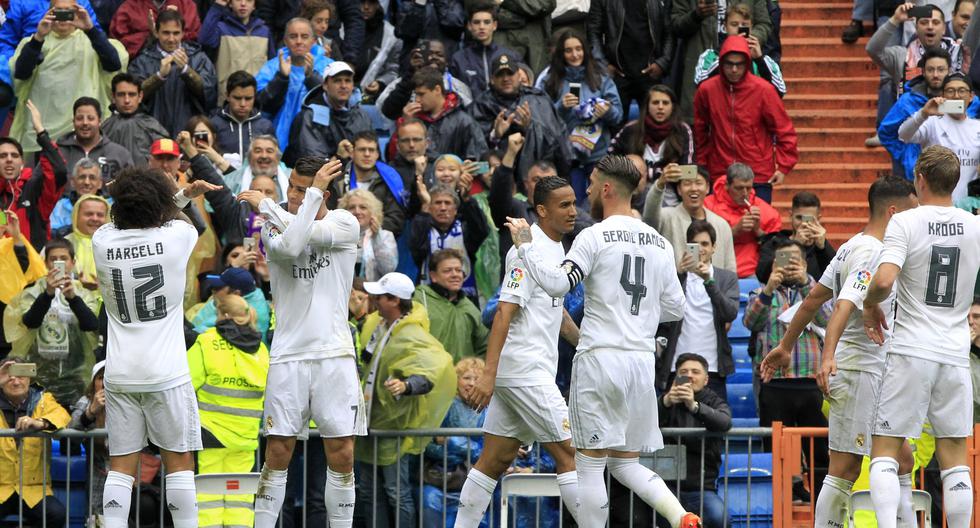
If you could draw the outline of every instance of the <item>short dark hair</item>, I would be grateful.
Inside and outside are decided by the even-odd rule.
[[[918,67],[921,69],[925,69],[926,62],[932,59],[937,58],[943,59],[946,63],[947,67],[951,67],[951,57],[948,51],[940,47],[939,46],[926,48],[918,63]]]
[[[356,133],[353,137],[351,143],[355,146],[358,140],[368,141],[374,143],[376,147],[380,148],[379,140],[376,133],[372,130],[366,130]]]
[[[95,112],[99,119],[103,118],[102,117],[102,110],[101,103],[97,99],[87,96],[83,96],[76,99],[73,105],[73,116],[80,107],[87,106],[91,106],[94,108]]]
[[[493,2],[486,0],[480,0],[471,4],[467,11],[467,22],[470,22],[475,14],[485,12],[490,14],[493,21],[498,21],[498,8]]]
[[[257,82],[254,76],[244,70],[240,70],[232,73],[228,78],[226,82],[226,94],[237,88],[246,88],[250,87],[257,88]]]
[[[635,190],[639,182],[641,176],[636,166],[628,157],[620,155],[610,154],[600,159],[596,165],[596,169],[606,178],[611,179],[617,182],[630,194]]]
[[[173,197],[177,190],[176,182],[159,170],[146,167],[134,167],[121,170],[108,187],[109,194],[113,200],[113,206],[110,211],[111,219],[118,229],[140,229],[158,227],[174,219],[179,211]]]
[[[701,364],[707,373],[709,366],[707,360],[702,356],[698,354],[692,353],[683,353],[678,355],[675,361],[675,370],[680,368],[682,364],[688,361],[695,361]]]
[[[75,259],[75,251],[72,243],[68,240],[64,238],[54,238],[45,243],[43,250],[46,256],[53,250],[58,249],[64,249],[68,251],[70,258]]]
[[[869,187],[868,194],[868,202],[871,216],[873,217],[884,212],[888,206],[898,200],[906,199],[911,195],[915,194],[914,184],[903,177],[888,175],[878,179]]]
[[[980,295],[977,295],[973,297],[973,300],[972,305],[980,305]]]
[[[557,175],[557,168],[555,164],[551,161],[546,159],[540,159],[535,161],[531,164],[529,168],[536,168],[542,171],[554,171]]]
[[[456,259],[462,263],[465,262],[465,257],[460,250],[453,248],[449,248],[434,252],[429,256],[428,268],[430,272],[438,270],[438,265],[447,260]]]
[[[399,309],[402,315],[404,315],[412,311],[413,305],[413,301],[410,299],[403,299],[394,295],[388,294],[386,292],[383,296],[398,300],[399,305]]]
[[[318,12],[325,10],[329,11],[331,19],[336,18],[337,11],[333,3],[328,0],[305,0],[301,3],[301,7],[299,16],[311,21]]]
[[[943,10],[941,8],[934,4],[928,3],[921,7],[926,7],[931,8],[932,11],[938,11],[940,16],[940,19],[944,21],[945,23],[945,14]],[[930,13],[930,17],[931,15],[933,13]]]
[[[358,291],[363,293],[367,293],[364,287],[365,279],[362,277],[354,277],[352,284],[352,291]]]
[[[11,137],[5,137],[0,137],[0,145],[9,144],[14,146],[19,154],[22,159],[24,154],[22,145],[18,141]]]
[[[950,195],[955,188],[960,178],[960,161],[956,154],[950,149],[939,145],[932,145],[922,150],[914,168],[914,173],[923,177],[928,188],[934,193],[942,195]]]
[[[959,81],[965,83],[970,90],[973,90],[972,84],[965,74],[958,72],[954,72],[949,74],[945,77],[943,81],[942,86],[944,89],[950,82]]]
[[[437,87],[441,90],[443,90],[443,77],[441,72],[433,66],[427,66],[416,71],[412,78],[413,86],[416,88],[426,88],[432,90]]]
[[[326,163],[324,159],[317,157],[309,156],[305,156],[298,159],[293,168],[298,175],[302,177],[313,178],[317,173]]]
[[[688,243],[693,243],[694,237],[701,233],[707,233],[713,246],[716,242],[717,234],[715,228],[706,220],[694,219],[688,227],[686,234],[686,239]]]
[[[806,248],[800,242],[780,234],[773,239],[773,250],[776,251],[789,247],[797,247],[800,251],[804,259],[806,255]]]
[[[543,205],[552,192],[558,189],[570,186],[570,184],[566,179],[556,176],[548,176],[539,180],[534,187],[533,202],[536,205]]]
[[[800,191],[793,196],[791,204],[793,210],[805,207],[815,207],[819,209],[821,206],[821,201],[817,195],[808,191]]]
[[[157,14],[155,22],[155,29],[159,30],[162,24],[168,22],[177,22],[184,31],[186,23],[182,15],[177,10],[171,9],[163,9]]]
[[[126,72],[115,74],[111,81],[111,93],[115,93],[118,85],[125,82],[136,86],[138,93],[142,93],[142,87],[140,82],[136,78],[136,77]]]

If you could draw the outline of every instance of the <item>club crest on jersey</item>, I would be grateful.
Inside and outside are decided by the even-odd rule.
[[[863,447],[865,444],[865,435],[863,434],[858,434],[855,439],[855,443],[857,447]]]

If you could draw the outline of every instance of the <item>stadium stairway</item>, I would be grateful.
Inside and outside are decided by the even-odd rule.
[[[822,222],[828,231],[828,239],[837,247],[862,228],[867,218],[866,189],[880,174],[891,172],[890,158],[883,148],[868,148],[864,146],[865,139],[874,135],[879,71],[863,50],[874,28],[865,27],[865,36],[854,44],[844,44],[839,37],[850,20],[852,2],[848,0],[829,0],[817,3],[810,0],[781,0],[782,67],[788,90],[784,102],[799,136],[800,159],[795,169],[774,193],[773,204],[783,215],[784,226],[789,224],[789,209],[792,196],[799,191],[808,190],[818,195],[823,203]]]

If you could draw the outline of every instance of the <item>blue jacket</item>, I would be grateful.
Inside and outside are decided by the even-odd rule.
[[[485,46],[478,42],[473,42],[461,48],[452,55],[449,66],[449,70],[452,75],[466,83],[470,88],[474,99],[488,89],[491,78],[490,69],[493,59],[502,54],[506,54],[511,57],[519,56],[516,52],[492,42],[489,46]]]
[[[16,0],[11,2],[6,14],[6,21],[0,28],[0,80],[12,86],[11,73],[9,67],[9,60],[13,55],[22,39],[35,33],[38,23],[50,8],[50,0]],[[96,15],[88,0],[76,0],[76,2],[87,10],[96,28],[100,28]]]
[[[281,75],[279,71],[279,59],[276,55],[264,65],[256,76],[258,94],[257,101],[262,110],[273,123],[281,152],[285,152],[288,145],[290,129],[293,119],[301,112],[305,97],[309,91],[321,85],[323,80],[323,75],[328,65],[335,61],[325,55],[324,50],[320,45],[314,45],[311,50],[314,60],[313,72],[306,76],[305,68],[298,66],[292,66],[288,78]],[[289,57],[288,48],[282,48],[285,58]]]
[[[268,42],[267,51],[267,58],[275,57],[276,51],[275,42],[271,31],[264,21],[253,14],[247,25],[243,24],[228,7],[214,4],[209,10],[202,24],[198,37],[198,42],[215,58],[223,36],[238,37],[259,37],[266,38]]]
[[[580,105],[592,98],[603,99],[611,104],[611,108],[603,117],[594,122],[602,131],[591,153],[587,154],[580,150],[573,148],[572,153],[581,161],[588,164],[595,163],[607,153],[611,137],[611,129],[621,122],[623,117],[623,106],[614,81],[609,76],[602,74],[599,90],[595,91],[585,82],[584,67],[579,67],[566,67],[566,75],[558,94],[553,103],[560,119],[564,122],[566,129],[565,134],[567,140],[574,128],[587,122],[577,115],[576,108],[565,108],[561,102],[561,98],[570,91],[569,84],[574,81],[581,84]],[[539,78],[537,88],[544,90],[550,73]]]

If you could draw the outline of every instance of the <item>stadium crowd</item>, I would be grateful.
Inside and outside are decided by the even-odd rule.
[[[780,65],[779,4],[773,0],[723,2],[680,0],[13,0],[0,3],[0,108],[8,118],[0,142],[0,310],[4,319],[0,336],[0,427],[29,431],[102,428],[105,423],[104,363],[107,322],[91,236],[112,218],[112,181],[123,169],[144,165],[162,172],[182,187],[202,179],[215,187],[183,208],[199,234],[188,268],[183,335],[200,413],[204,449],[196,457],[198,473],[252,472],[264,422],[262,410],[277,310],[261,229],[265,219],[238,197],[250,189],[283,204],[303,200],[289,175],[306,157],[341,159],[344,173],[324,193],[328,208],[351,211],[360,229],[349,322],[362,382],[369,390],[369,428],[393,430],[481,426],[486,413],[473,410],[466,399],[490,366],[484,363],[501,283],[523,280],[504,264],[513,242],[507,219],[539,220],[538,183],[558,175],[575,190],[574,227],[562,238],[566,251],[580,232],[603,218],[589,198],[590,175],[606,153],[628,156],[642,175],[631,211],[670,241],[687,303],[682,322],[662,324],[656,378],[661,425],[725,431],[732,426],[725,379],[736,371],[727,334],[739,311],[739,279],[759,279],[743,314],[756,363],[781,341],[789,321],[781,315],[809,294],[837,253],[821,220],[821,197],[803,190],[783,212],[772,206],[773,188],[791,180],[799,155],[796,132],[781,99],[788,91]],[[910,179],[921,148],[947,146],[961,156],[961,178],[952,196],[962,210],[980,212],[980,125],[976,120],[980,60],[971,56],[980,37],[969,0],[921,7],[900,3],[867,42],[867,53],[882,71],[877,137],[894,159],[894,175]],[[480,456],[481,441],[460,436],[356,441],[357,526],[415,525],[452,525],[467,470]],[[759,425],[827,426],[819,377],[823,333],[833,304],[826,303],[796,342],[791,366],[758,387]],[[25,439],[22,468],[13,439],[0,437],[0,518],[22,507],[27,521],[40,522],[43,494],[48,524],[63,526],[66,514],[41,469],[42,438]],[[726,508],[714,488],[722,447],[709,441],[704,448],[706,490],[699,491],[701,444],[688,443],[688,473],[679,499],[709,527],[722,526]],[[200,526],[253,525],[251,499],[198,494]],[[325,525],[323,471],[311,471],[305,495],[307,523]],[[980,415],[980,300],[970,312],[975,415]],[[508,471],[555,471],[556,459],[530,445]],[[556,382],[567,398],[574,346],[562,341]],[[858,0],[844,42],[855,42],[874,9]],[[143,485],[159,484],[159,461],[151,446],[141,453]],[[297,453],[289,469],[325,466],[320,443],[311,442],[305,460]],[[582,287],[563,298],[570,325],[583,319]],[[90,455],[96,479],[106,477],[108,453],[103,442]],[[16,362],[37,364],[33,379],[6,374]],[[312,262],[292,271],[300,279],[330,262]],[[90,500],[97,516],[104,507],[98,483]],[[389,288],[379,295],[364,288],[385,278]],[[380,346],[374,329],[391,325]],[[557,525],[556,501],[546,516]]]

